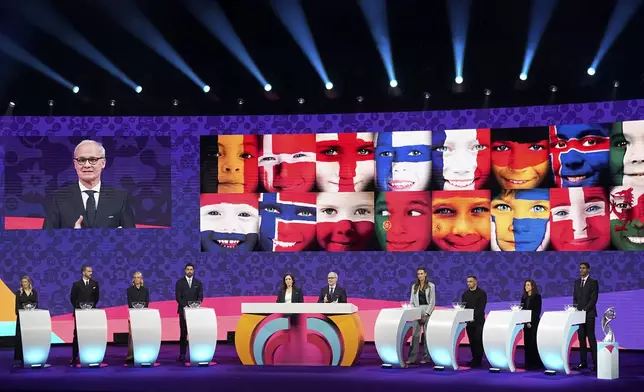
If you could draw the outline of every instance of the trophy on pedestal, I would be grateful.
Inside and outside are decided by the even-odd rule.
[[[615,336],[612,329],[609,324],[611,321],[615,319],[616,315],[615,310],[614,312],[614,307],[609,307],[604,313],[602,319],[602,329],[605,336],[602,342],[609,343],[615,343]]]
[[[598,344],[597,367],[597,377],[600,379],[605,379],[609,380],[619,378],[619,344],[616,342],[614,332],[609,324],[616,318],[614,307],[609,307],[604,313],[602,317],[602,329],[605,336],[603,340]]]

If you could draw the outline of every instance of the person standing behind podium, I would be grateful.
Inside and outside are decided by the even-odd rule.
[[[303,303],[304,301],[303,294],[301,290],[296,287],[295,280],[292,274],[287,274],[283,277],[282,286],[278,294],[276,302],[279,303]]]
[[[150,301],[149,291],[147,287],[144,287],[143,277],[141,272],[138,271],[133,274],[131,285],[127,290],[127,300],[129,308],[134,308],[134,303],[144,303],[144,308],[148,308]],[[129,335],[128,344],[128,353],[126,358],[126,362],[133,362],[133,347],[131,326],[128,320]]]
[[[524,289],[521,301],[522,309],[531,311],[531,318],[530,322],[526,323],[523,328],[524,334],[525,368],[528,369],[541,369],[543,366],[539,355],[536,341],[537,337],[537,330],[540,318],[542,307],[542,298],[539,292],[537,284],[534,280],[526,280],[524,283]]]
[[[38,303],[38,296],[36,290],[33,289],[31,279],[26,275],[21,278],[21,288],[15,293],[16,297],[15,304],[15,311],[17,318],[16,323],[14,351],[14,360],[20,361],[22,366],[23,360],[22,341],[21,334],[20,317],[19,310],[24,309],[24,304],[30,304],[37,307]]]
[[[427,323],[435,307],[435,286],[428,278],[426,268],[420,266],[417,270],[417,280],[411,289],[410,304],[414,307],[421,307],[421,320],[414,320],[412,342],[407,362],[408,364],[415,363],[418,357],[419,345],[421,346],[420,350],[422,354],[421,364],[426,363],[429,358],[426,345],[420,338],[422,329],[426,339],[427,329],[426,331]]]
[[[580,324],[578,332],[581,361],[576,369],[583,369],[588,367],[587,360],[587,349],[586,340],[588,337],[593,365],[592,372],[597,365],[596,359],[597,347],[597,342],[595,334],[595,324],[597,313],[596,305],[598,298],[599,286],[598,281],[589,276],[590,266],[588,262],[581,262],[579,266],[580,279],[575,280],[573,292],[573,303],[578,305],[576,309],[585,311],[586,315],[585,324]]]
[[[347,303],[347,295],[345,289],[337,285],[338,274],[332,271],[328,273],[328,285],[322,288],[319,295],[318,299],[318,303]]]
[[[98,282],[92,279],[92,267],[88,265],[83,265],[81,269],[82,275],[81,280],[74,282],[72,286],[70,298],[71,303],[74,309],[80,309],[82,303],[91,303],[94,309],[99,301],[99,286]],[[73,346],[73,356],[70,362],[71,367],[78,364],[78,354],[79,352],[77,330],[75,316],[75,310],[74,312],[74,323]]]
[[[202,284],[194,275],[195,268],[193,264],[187,263],[184,270],[185,276],[177,281],[175,288],[175,295],[178,306],[178,311],[180,323],[180,355],[178,359],[179,362],[185,362],[188,342],[187,339],[188,334],[184,308],[188,306],[189,302],[198,301],[203,301],[203,289]]]
[[[462,296],[462,302],[465,302],[465,309],[473,309],[474,316],[472,321],[467,324],[466,330],[470,344],[472,355],[472,360],[468,365],[473,368],[482,366],[482,359],[484,352],[482,337],[483,333],[483,328],[485,320],[485,310],[487,302],[487,296],[484,290],[478,287],[478,281],[476,276],[470,275],[467,278],[468,291],[467,289]]]

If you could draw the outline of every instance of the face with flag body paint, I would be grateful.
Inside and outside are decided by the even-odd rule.
[[[606,249],[610,243],[609,226],[608,203],[605,190],[600,187],[576,187],[574,188],[556,188],[550,189],[550,196],[551,214],[550,218],[551,228],[551,243],[554,250],[567,251],[593,251]]]
[[[375,173],[373,133],[346,133],[332,134],[316,134],[316,141],[316,180],[318,188],[323,192],[358,192],[368,189],[372,186]]]
[[[213,252],[252,251],[256,246],[258,239],[259,220],[258,207],[258,194],[202,194],[200,202],[200,232],[202,251]]]
[[[378,191],[421,191],[429,189],[431,174],[431,131],[410,131],[408,132],[388,132],[376,134],[376,148],[375,152],[376,172],[376,184]]]
[[[227,135],[223,136],[218,136],[218,193],[251,193],[257,191],[258,181],[258,171],[257,167],[258,149],[258,145],[257,136],[251,135]]]
[[[609,126],[601,124],[575,124],[573,125],[566,125],[550,126],[550,157],[556,186],[565,188],[570,187],[582,187],[601,186],[603,178],[608,167],[610,145],[609,140]]]
[[[432,196],[432,240],[438,249],[450,251],[483,251],[489,246],[491,230],[490,207],[490,190],[469,190],[467,191],[433,191]]]
[[[316,224],[316,193],[262,193],[259,198],[260,220],[260,246],[263,251],[284,252],[296,252],[307,250],[315,242]]]
[[[350,193],[333,193],[325,192],[317,194],[317,220],[316,235],[319,246],[326,251],[344,251],[367,250],[373,237],[374,227],[374,201],[372,192]]]
[[[550,240],[549,226],[550,208],[549,189],[530,189],[528,190],[506,190],[491,201],[492,228],[492,234],[491,249],[497,251],[542,251],[547,248]]]
[[[483,188],[490,175],[490,129],[468,129],[466,130],[456,130],[434,131],[432,135],[432,154],[433,176],[437,189],[446,190],[470,190]]]
[[[549,169],[548,151],[549,147],[548,134],[548,127],[534,127],[532,128],[518,128],[496,129],[492,131],[491,159],[493,172],[501,189],[530,189],[538,187],[546,179]]]
[[[315,184],[316,167],[315,134],[308,135],[269,135],[261,136],[260,156],[258,161],[260,177],[264,188],[269,192],[307,192],[312,190]]]
[[[610,139],[610,169],[612,180],[614,185],[634,186],[644,186],[644,120],[637,121],[626,121],[614,124],[611,130]]]
[[[431,241],[431,218],[432,214],[430,192],[414,191],[416,192],[381,192],[376,196],[375,211],[375,229],[378,242],[383,250],[392,251],[426,251]]]
[[[620,250],[633,250],[640,251],[644,250],[644,186],[637,187],[627,186],[618,186],[611,189],[610,196],[610,215],[611,239],[614,247]]]

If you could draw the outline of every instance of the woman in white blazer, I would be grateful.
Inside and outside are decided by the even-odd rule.
[[[412,341],[407,363],[409,364],[416,363],[418,358],[418,345],[422,346],[422,355],[421,364],[427,363],[429,357],[426,346],[420,339],[421,333],[421,328],[426,334],[426,328],[429,318],[435,307],[435,285],[429,281],[427,274],[426,268],[420,266],[417,270],[417,280],[412,287],[411,291],[410,302],[412,306],[421,308],[421,319],[414,321]]]

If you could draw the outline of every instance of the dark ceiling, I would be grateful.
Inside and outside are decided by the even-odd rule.
[[[390,95],[387,76],[366,22],[356,0],[303,0],[303,6],[321,57],[338,93],[338,98],[329,99],[316,72],[265,0],[220,0],[221,5],[251,56],[272,86],[279,100],[268,100],[258,82],[189,12],[181,1],[167,0],[136,1],[137,5],[187,63],[213,90],[207,95],[180,72],[104,13],[93,1],[67,0],[53,2],[57,10],[85,37],[108,58],[145,90],[140,95],[53,37],[29,25],[15,10],[0,8],[0,33],[10,37],[43,62],[81,88],[79,96],[0,52],[0,99],[17,101],[16,114],[48,114],[47,100],[54,99],[56,115],[100,115],[109,113],[109,99],[118,101],[114,114],[127,115],[338,112],[347,111],[387,111],[481,107],[484,103],[484,89],[491,89],[488,105],[492,107],[549,103],[552,98],[548,86],[558,85],[555,103],[600,101],[614,98],[613,80],[619,80],[616,99],[644,98],[644,60],[641,48],[644,35],[644,11],[640,8],[609,51],[592,79],[585,71],[591,62],[602,38],[616,1],[563,0],[559,2],[538,48],[527,83],[519,90],[516,85],[525,49],[531,2],[526,0],[472,1],[464,65],[465,92],[453,93],[454,65],[446,2],[437,0],[389,0],[387,4],[394,64],[402,95]],[[178,108],[171,107],[172,98],[180,101]],[[424,91],[433,94],[429,100],[422,99]],[[245,103],[240,109],[236,102],[241,96]],[[361,105],[355,101],[358,95],[365,97]],[[296,104],[299,97],[305,98],[305,105]]]

